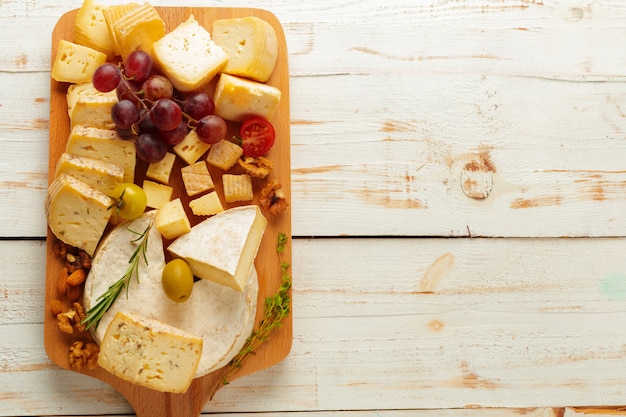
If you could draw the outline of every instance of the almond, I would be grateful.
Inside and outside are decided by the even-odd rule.
[[[67,296],[68,300],[72,302],[75,301],[79,300],[82,294],[82,287],[80,286],[68,286],[67,289]]]
[[[86,279],[87,275],[84,269],[77,269],[68,276],[66,281],[68,286],[75,287],[84,283]]]
[[[57,291],[60,296],[65,296],[67,291],[67,279],[68,275],[67,268],[63,267],[65,268],[62,268],[61,272],[57,280]]]

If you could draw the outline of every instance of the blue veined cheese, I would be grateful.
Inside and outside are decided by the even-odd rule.
[[[50,184],[45,204],[47,222],[54,235],[62,241],[72,246],[82,249],[90,255],[93,255],[108,223],[111,213],[108,208],[112,201],[107,195],[83,182],[67,174],[62,173]]]
[[[62,82],[81,83],[90,81],[96,69],[107,61],[107,55],[94,49],[88,47],[64,40],[60,40],[57,49],[57,54],[52,66],[51,77],[57,81]]]
[[[225,119],[237,122],[241,122],[250,117],[255,116],[260,116],[267,120],[271,120],[278,106],[282,94],[278,88],[258,82],[226,74],[221,74],[214,93],[215,110],[215,114]]]
[[[202,338],[156,320],[129,313],[118,311],[109,325],[103,338],[98,356],[98,364],[111,373],[129,382],[163,392],[180,393],[186,392],[192,382],[201,358],[203,342]]]
[[[60,174],[65,173],[84,182],[108,195],[112,194],[115,186],[123,182],[124,175],[124,171],[121,166],[116,164],[70,154],[68,153],[63,153],[56,164],[55,177],[59,176]]]
[[[186,260],[195,276],[243,292],[266,227],[267,221],[256,205],[249,205],[229,209],[205,220],[191,228],[191,231],[179,237],[168,247],[168,251],[174,256]]]
[[[121,165],[124,171],[124,182],[134,182],[134,175],[136,160],[136,148],[133,142],[121,139],[114,130],[101,129],[82,125],[77,125],[72,128],[66,147],[66,153]]]

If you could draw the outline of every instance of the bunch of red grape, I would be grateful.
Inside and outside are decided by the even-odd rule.
[[[108,92],[116,90],[118,101],[112,108],[111,115],[120,138],[136,140],[136,152],[139,157],[149,163],[160,161],[166,154],[168,145],[172,146],[181,142],[192,128],[196,130],[199,140],[209,144],[217,143],[227,135],[227,123],[214,113],[215,105],[210,96],[203,92],[198,92],[183,96],[179,95],[168,78],[155,72],[150,55],[143,51],[138,50],[131,53],[121,65],[106,63],[97,68],[92,78],[92,84],[99,92]]]

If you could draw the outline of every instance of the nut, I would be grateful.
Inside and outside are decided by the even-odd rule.
[[[244,169],[246,173],[253,177],[261,178],[265,178],[272,171],[273,167],[273,163],[268,159],[262,156],[252,157],[247,156],[243,158],[238,160],[237,163]]]
[[[61,301],[57,299],[53,299],[50,303],[50,309],[53,315],[57,316],[59,314],[63,311],[63,306]]]
[[[67,280],[68,272],[66,267],[63,267],[61,271],[60,275],[57,280],[57,291],[59,296],[65,296],[67,291]]]
[[[94,343],[88,343],[85,345],[83,341],[76,341],[69,348],[68,360],[71,368],[76,371],[81,371],[86,365],[89,370],[95,369],[97,365],[97,359],[99,352],[98,346]]]
[[[81,322],[86,318],[86,317],[83,306],[79,303],[75,301],[72,305],[74,309],[76,312],[76,316],[74,317],[74,321],[76,330],[80,332],[84,332],[86,327],[86,324]]]
[[[67,289],[66,294],[69,301],[73,302],[79,300],[82,294],[82,290],[83,290],[82,286],[67,286]]]
[[[74,330],[73,321],[76,314],[75,310],[70,310],[67,312],[57,314],[57,323],[60,330],[68,334],[73,334]]]
[[[74,287],[82,284],[85,282],[87,275],[84,269],[77,269],[68,276],[66,280],[68,286]]]
[[[259,200],[259,205],[273,215],[277,215],[282,213],[289,207],[289,203],[287,201],[281,185],[277,180],[272,180],[261,190]]]

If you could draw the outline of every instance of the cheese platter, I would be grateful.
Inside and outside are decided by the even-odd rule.
[[[210,30],[216,21],[256,17],[268,23],[275,32],[278,46],[275,67],[263,84],[280,91],[280,98],[269,120],[275,131],[275,143],[265,155],[272,162],[273,168],[267,177],[251,179],[254,192],[248,201],[227,200],[225,193],[230,180],[241,176],[241,166],[227,167],[206,163],[212,180],[212,202],[201,204],[219,205],[225,210],[215,216],[196,213],[194,202],[201,193],[190,193],[184,175],[194,175],[190,170],[193,164],[181,157],[172,157],[171,170],[166,187],[170,188],[169,200],[178,202],[188,220],[191,230],[210,219],[241,208],[256,207],[264,221],[264,231],[259,234],[258,250],[253,258],[252,272],[238,275],[245,278],[238,283],[227,283],[255,301],[239,309],[227,305],[228,312],[249,310],[247,325],[238,323],[237,340],[226,340],[238,350],[243,349],[242,336],[255,331],[265,314],[266,301],[281,289],[290,267],[291,257],[291,216],[288,204],[290,197],[290,131],[288,63],[285,36],[279,21],[272,13],[261,9],[214,7],[154,7],[164,24],[165,34],[190,21]],[[272,331],[265,341],[254,348],[254,354],[239,362],[233,361],[238,352],[229,352],[228,361],[223,358],[216,366],[205,366],[181,392],[167,392],[134,383],[98,365],[76,367],[71,351],[77,344],[81,347],[101,345],[104,334],[104,320],[101,330],[62,332],[57,310],[67,311],[77,302],[96,303],[91,284],[86,289],[84,282],[94,281],[95,277],[79,277],[82,284],[61,289],[59,283],[67,277],[67,260],[59,255],[58,234],[49,227],[47,232],[46,285],[44,324],[44,342],[47,354],[61,368],[91,376],[110,384],[126,398],[138,416],[197,416],[216,391],[238,378],[275,365],[288,355],[292,340],[292,321],[290,313]],[[72,140],[74,127],[68,113],[70,83],[54,79],[54,69],[51,81],[50,110],[49,182],[55,193],[72,185],[74,180],[66,178],[61,186],[55,185],[61,175],[57,172],[60,161],[74,162],[68,154],[68,140]],[[199,310],[203,300],[197,301],[200,294],[220,293],[204,288],[193,291],[174,324],[191,329],[202,328],[206,338],[213,338],[210,326],[220,326],[215,320],[201,320],[200,316],[217,309],[229,296],[207,297],[212,306]],[[57,62],[61,44],[83,37],[84,33],[77,33],[75,23],[80,9],[65,13],[58,21],[52,33],[52,63]],[[125,182],[129,177],[138,186],[164,188],[151,175],[152,164],[138,157],[133,172],[121,172]],[[89,248],[94,262],[105,256],[100,246],[119,231],[118,221],[109,221],[97,245]],[[268,183],[280,185],[281,197],[287,207],[276,214],[266,206]],[[165,249],[177,242],[178,236],[157,233],[151,240],[160,239]],[[236,137],[242,122],[230,119],[227,126],[227,138]],[[120,303],[132,304],[133,288],[130,284],[119,297]],[[216,94],[218,76],[204,87],[209,95]],[[160,255],[164,264],[178,256],[163,248]],[[194,288],[204,285],[206,280],[196,278],[204,272],[194,269]],[[153,217],[160,210],[149,205],[144,216]],[[112,322],[119,318],[111,310],[107,321]],[[77,289],[79,293],[67,298],[68,289]],[[172,302],[167,314],[177,311],[176,303]],[[214,241],[216,247],[211,250],[217,251],[226,244]],[[128,255],[120,255],[122,267],[128,259]],[[135,286],[135,291],[147,278],[143,277]],[[247,292],[250,280],[254,280],[254,288]],[[118,242],[107,246],[119,248],[124,246]],[[237,292],[228,287],[224,293]],[[107,264],[100,272],[109,270]],[[170,230],[170,224],[161,230]],[[144,292],[150,287],[146,282]]]

